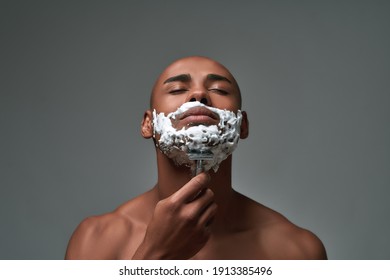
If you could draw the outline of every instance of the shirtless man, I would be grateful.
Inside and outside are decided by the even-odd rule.
[[[158,170],[158,181],[151,190],[125,203],[110,213],[85,219],[77,228],[70,239],[66,254],[66,259],[326,259],[325,248],[319,239],[312,233],[295,225],[280,214],[244,196],[233,189],[231,183],[232,156],[228,155],[220,164],[216,173],[211,169],[193,177],[187,164],[177,164],[165,150],[163,154],[159,140],[161,136],[156,129],[154,119],[161,113],[167,114],[175,111],[185,103],[197,101],[211,108],[224,109],[236,113],[240,112],[242,117],[239,128],[239,138],[244,139],[248,136],[248,121],[246,112],[241,112],[241,94],[235,79],[227,69],[217,62],[205,57],[187,57],[176,61],[166,68],[155,83],[151,96],[150,109],[145,112],[141,126],[141,133],[144,138],[152,138],[155,144]],[[217,125],[219,117],[206,110],[191,109],[187,115],[171,119],[172,123],[177,129],[203,125],[208,126]]]

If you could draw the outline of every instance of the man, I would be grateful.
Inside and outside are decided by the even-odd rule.
[[[241,112],[241,96],[239,88],[232,74],[223,66],[217,62],[205,57],[187,57],[176,61],[166,68],[155,83],[151,96],[150,109],[145,112],[141,127],[141,133],[144,138],[153,138],[156,149],[158,172],[158,181],[151,190],[125,203],[111,213],[100,216],[87,218],[78,227],[71,238],[66,253],[66,259],[326,259],[326,252],[320,240],[312,233],[296,226],[280,214],[256,202],[233,190],[231,183],[232,152],[239,138],[244,139],[248,136],[248,120],[246,112]],[[196,160],[190,159],[191,153],[195,153],[195,159],[203,158],[204,153],[212,155],[210,159]],[[195,165],[206,171],[198,173],[199,169]],[[221,140],[226,135],[231,138]],[[193,144],[195,151],[190,149]]]

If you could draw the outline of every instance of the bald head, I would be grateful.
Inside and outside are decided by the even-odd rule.
[[[224,96],[230,95],[235,97],[237,108],[241,109],[241,95],[239,87],[235,79],[228,69],[218,62],[209,58],[200,56],[191,56],[179,59],[170,64],[161,74],[156,81],[151,94],[150,103],[151,109],[156,108],[156,103],[161,101],[159,95],[168,93],[175,96],[181,96],[184,102],[193,101],[199,96],[200,100],[207,101],[209,106],[216,106],[219,104],[223,104],[222,100]]]

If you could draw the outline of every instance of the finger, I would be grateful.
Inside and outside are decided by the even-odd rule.
[[[212,202],[203,212],[200,217],[198,224],[199,227],[201,228],[205,228],[209,227],[212,223],[217,211],[218,207],[216,203],[214,202]]]
[[[209,205],[213,202],[214,202],[214,194],[212,190],[207,188],[208,189],[203,189],[199,195],[194,199],[188,203],[186,207],[187,211],[191,211],[196,216],[200,216]]]
[[[206,173],[201,173],[194,177],[186,184],[176,192],[172,195],[172,199],[182,202],[188,202],[194,199],[202,190],[202,189],[206,188],[208,184],[210,181],[210,176]]]

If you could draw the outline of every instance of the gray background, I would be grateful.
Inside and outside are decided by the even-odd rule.
[[[389,193],[390,171],[389,81],[390,19],[390,1],[77,1],[0,1],[1,54],[0,61],[1,80],[0,231],[0,259],[62,259],[71,233],[83,218],[113,210],[118,205],[150,188],[156,181],[156,169],[152,143],[143,139],[139,132],[140,121],[148,103],[150,89],[159,72],[174,59],[188,55],[203,55],[211,57],[225,64],[237,78],[243,93],[243,107],[250,114],[250,138],[241,142],[234,156],[234,185],[237,190],[282,213],[293,222],[314,232],[324,241],[330,259],[390,259]]]

